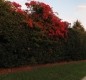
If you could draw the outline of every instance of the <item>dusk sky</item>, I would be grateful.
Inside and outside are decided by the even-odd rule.
[[[60,19],[70,22],[68,23],[72,23],[78,19],[78,21],[79,19],[86,30],[86,0],[35,0],[33,1],[38,1],[43,2],[50,5],[52,8],[53,6],[53,11],[58,13],[59,18],[62,18]],[[22,8],[25,8],[24,3],[29,1],[25,0],[9,0],[11,1],[15,1],[19,3],[24,7]]]

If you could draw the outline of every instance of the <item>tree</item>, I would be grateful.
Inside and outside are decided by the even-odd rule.
[[[63,21],[55,15],[50,6],[46,4],[41,2],[31,1],[30,3],[26,3],[27,8],[26,10],[22,10],[21,7],[21,5],[15,2],[11,2],[2,0],[0,0],[0,67],[10,67],[22,65],[31,63],[36,62],[40,63],[51,62],[58,60],[58,55],[63,53],[59,52],[63,50],[62,43],[63,42],[59,40],[63,40],[66,38],[67,34],[68,23]]]
[[[84,30],[83,26],[79,20],[78,19],[75,23],[74,21],[73,28],[80,31],[85,31],[85,28]]]
[[[79,52],[81,51],[79,51],[80,49],[80,44],[79,33],[75,30],[73,28],[69,28],[68,31],[68,35],[67,42],[65,44],[65,53],[63,54],[65,58],[65,60],[77,60]]]
[[[4,67],[8,66],[12,66],[15,65],[16,61],[16,59],[19,59],[17,58],[19,54],[18,51],[19,53],[19,49],[23,49],[21,48],[22,46],[20,45],[23,45],[23,41],[22,41],[24,39],[23,37],[22,39],[21,41],[21,36],[22,36],[23,33],[21,34],[22,30],[21,32],[20,26],[22,25],[20,25],[23,19],[23,16],[20,14],[16,12],[13,12],[13,7],[12,7],[10,2],[9,1],[1,0],[0,1],[0,66],[6,66]]]
[[[35,26],[38,27],[48,36],[53,37],[53,39],[61,37],[59,38],[65,38],[67,34],[67,30],[69,23],[65,21],[63,21],[58,17],[55,15],[52,9],[49,5],[46,4],[41,2],[32,1],[28,3],[26,3],[27,8],[26,12],[27,11],[28,16],[27,20],[28,19],[27,21],[31,27],[36,27]],[[34,26],[32,25],[36,25]]]

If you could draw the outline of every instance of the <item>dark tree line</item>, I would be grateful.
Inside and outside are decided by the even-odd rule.
[[[67,28],[67,36],[65,38],[59,37],[54,36],[51,38],[44,33],[43,30],[42,30],[35,25],[35,27],[33,28],[28,27],[27,23],[23,22],[24,18],[25,18],[22,14],[14,12],[10,12],[10,10],[11,6],[6,2],[4,0],[0,0],[0,67],[12,67],[24,65],[33,64],[38,64],[51,63],[63,61],[79,60],[86,59],[86,32],[80,22],[77,20],[74,24],[72,28]]]

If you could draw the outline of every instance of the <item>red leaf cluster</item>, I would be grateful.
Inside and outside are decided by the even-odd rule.
[[[51,7],[48,5],[44,3],[35,1],[32,1],[24,4],[27,6],[27,10],[23,10],[21,9],[21,5],[17,4],[19,3],[14,2],[10,3],[16,8],[12,8],[16,10],[15,11],[19,13],[24,14],[23,16],[25,17],[24,20],[25,22],[26,20],[26,22],[30,28],[34,28],[35,26],[39,28],[43,31],[44,31],[47,36],[52,37],[62,37],[63,38],[67,36],[67,31],[69,23],[67,22],[62,21],[60,18],[55,15]]]
[[[20,8],[23,7],[19,4],[15,2],[9,2],[10,6],[11,6],[11,10],[12,12],[16,12],[24,15],[25,13],[25,11]]]
[[[21,5],[15,2],[10,3],[17,8],[20,8],[21,6]]]

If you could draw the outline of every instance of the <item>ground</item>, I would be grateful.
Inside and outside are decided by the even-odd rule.
[[[24,66],[12,68],[0,68],[0,74],[6,74],[18,72],[26,71],[30,71],[40,67],[48,67],[46,66],[50,67],[49,66],[59,65],[68,64],[80,62],[86,62],[86,60],[80,60],[82,61],[77,61],[65,62],[56,63],[48,64],[44,64],[32,66]],[[81,80],[86,80],[84,78]],[[86,77],[85,76],[85,78],[86,78]]]

